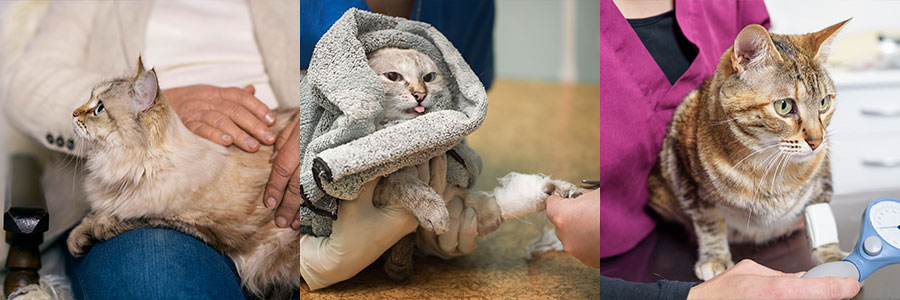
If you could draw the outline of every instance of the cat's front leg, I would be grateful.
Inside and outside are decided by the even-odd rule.
[[[727,226],[724,219],[712,208],[699,208],[696,213],[691,214],[691,216],[698,241],[698,260],[695,265],[695,275],[701,280],[706,281],[723,272],[733,265],[727,237]]]
[[[417,220],[423,229],[434,232],[439,235],[448,232],[450,220],[449,213],[442,197],[435,192],[433,188],[423,182],[413,175],[402,170],[389,175],[381,181],[376,189],[376,197],[381,202],[385,202],[381,199],[389,199],[386,202],[396,203],[406,207]]]
[[[96,213],[92,211],[86,215],[76,227],[71,230],[67,239],[67,245],[70,252],[74,257],[81,257],[85,255],[97,241],[92,235],[93,227],[97,220]]]

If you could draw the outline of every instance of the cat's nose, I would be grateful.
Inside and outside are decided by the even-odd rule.
[[[412,94],[416,99],[416,101],[420,103],[423,101],[427,94],[424,92],[413,92]]]
[[[78,116],[78,112],[79,114],[78,110],[74,110],[72,114],[73,118]]]
[[[821,138],[808,138],[805,140],[810,147],[810,148],[814,150],[822,144],[823,139]]]

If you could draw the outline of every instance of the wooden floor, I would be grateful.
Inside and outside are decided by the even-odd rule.
[[[537,214],[524,219],[507,222],[495,232],[479,239],[477,249],[473,254],[446,261],[432,257],[417,257],[414,276],[406,282],[398,284],[387,279],[379,261],[352,279],[312,294],[323,299],[382,298],[395,299],[451,298],[482,299],[575,299],[598,298],[597,282],[600,275],[599,270],[588,267],[566,253],[547,253],[529,261],[524,259],[526,244],[540,234],[540,225],[547,223],[545,215]],[[599,111],[599,88],[594,86],[566,85],[537,82],[498,80],[490,92],[488,114],[483,126],[467,139],[467,143],[483,157],[484,169],[475,189],[490,190],[497,184],[496,179],[511,171],[526,173],[541,173],[573,182],[591,178],[600,168],[594,163],[599,147]]]

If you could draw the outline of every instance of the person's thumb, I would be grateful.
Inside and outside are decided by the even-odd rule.
[[[244,87],[242,89],[251,94],[255,94],[255,87],[252,85],[248,85]]]

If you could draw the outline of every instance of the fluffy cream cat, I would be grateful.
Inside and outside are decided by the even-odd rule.
[[[385,94],[383,100],[384,117],[378,122],[377,129],[382,129],[425,114],[448,107],[452,100],[450,93],[449,80],[445,80],[434,61],[426,55],[411,49],[385,48],[368,53],[368,64],[383,82]],[[414,215],[424,229],[440,235],[449,230],[449,213],[443,198],[434,191],[428,184],[421,181],[413,174],[401,170],[383,178],[376,187],[373,201],[374,205],[401,204]],[[399,242],[386,253],[384,268],[389,277],[396,280],[406,279],[412,272],[413,266],[414,234],[410,234]]]

